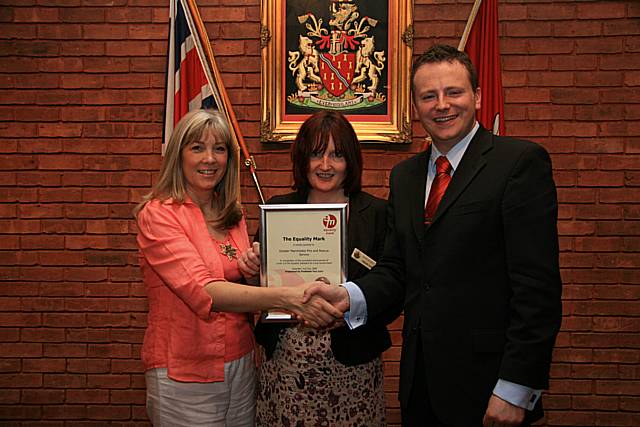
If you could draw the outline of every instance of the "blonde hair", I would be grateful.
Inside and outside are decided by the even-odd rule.
[[[239,157],[239,148],[231,134],[227,120],[223,113],[213,110],[195,110],[187,114],[179,121],[174,130],[167,145],[158,180],[151,192],[144,196],[142,202],[135,207],[134,216],[150,201],[156,199],[162,201],[170,199],[178,203],[184,203],[187,196],[187,185],[182,165],[182,149],[192,142],[201,138],[205,131],[211,131],[216,139],[224,142],[228,153],[227,166],[224,176],[213,191],[212,206],[219,215],[215,218],[206,218],[216,227],[228,228],[237,224],[242,216],[240,200]]]

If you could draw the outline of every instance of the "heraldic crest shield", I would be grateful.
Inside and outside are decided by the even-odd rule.
[[[306,108],[350,110],[375,107],[385,103],[387,97],[383,77],[387,61],[384,49],[376,50],[375,37],[371,30],[378,25],[378,19],[371,16],[361,16],[357,0],[328,0],[329,19],[325,25],[325,19],[311,12],[296,17],[300,26],[297,49],[288,51],[288,69],[295,84],[293,91],[287,94],[287,102],[291,105]]]

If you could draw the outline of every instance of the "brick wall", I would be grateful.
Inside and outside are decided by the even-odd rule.
[[[0,2],[0,391],[0,424],[32,426],[145,425],[144,385],[139,353],[146,320],[146,301],[137,266],[131,208],[150,185],[159,166],[168,0],[15,0]],[[640,426],[640,238],[640,4],[636,1],[561,1],[503,0],[499,12],[507,134],[540,141],[551,152],[560,201],[561,270],[564,281],[564,322],[554,355],[551,388],[545,399],[548,426]],[[267,197],[287,190],[290,168],[286,146],[261,144],[258,140],[260,108],[259,0],[199,0],[200,7],[240,125],[259,166],[259,177]],[[471,7],[471,0],[415,0],[416,52],[436,41],[457,44]],[[365,148],[365,189],[386,196],[386,183],[391,166],[419,150],[425,132],[414,122],[415,143],[404,146],[373,145]],[[394,423],[399,419],[397,400],[399,347],[385,353],[389,416]],[[256,229],[257,197],[248,176],[242,176],[251,229]],[[394,343],[400,343],[399,321],[393,326]]]

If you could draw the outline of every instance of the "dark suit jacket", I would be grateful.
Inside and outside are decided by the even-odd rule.
[[[543,148],[531,142],[495,136],[481,127],[469,145],[428,229],[423,223],[427,166],[430,149],[397,165],[391,172],[387,240],[383,257],[371,273],[356,282],[365,294],[369,318],[374,318],[396,299],[401,297],[404,307],[403,347],[400,370],[400,402],[406,408],[414,373],[417,342],[422,341],[428,391],[435,414],[448,425],[461,426],[480,425],[490,396],[498,378],[537,389],[547,388],[552,349],[561,322],[561,281],[559,271],[557,229],[557,200],[549,156]],[[527,418],[535,420],[543,415],[539,404]]]
[[[365,275],[370,270],[354,260],[350,256],[354,248],[358,248],[376,261],[380,259],[384,246],[386,223],[386,203],[382,200],[374,197],[364,192],[358,192],[349,196],[349,220],[347,229],[349,258],[347,269],[349,281]],[[390,336],[386,328],[386,324],[391,323],[401,312],[401,303],[385,308],[378,317],[365,327],[350,330],[345,326],[331,331],[332,351],[336,359],[343,364],[351,366],[368,362],[377,357],[391,345]],[[271,357],[276,347],[279,337],[279,333],[288,325],[260,322],[255,329],[256,339],[265,349],[267,357]],[[271,198],[267,204],[303,204],[307,202],[307,195],[299,192],[295,192]]]

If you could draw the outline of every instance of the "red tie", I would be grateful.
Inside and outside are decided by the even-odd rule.
[[[436,175],[434,179],[430,190],[425,209],[425,218],[424,220],[425,224],[429,224],[435,214],[437,208],[451,180],[451,176],[450,173],[453,168],[445,156],[441,156],[436,159]]]

